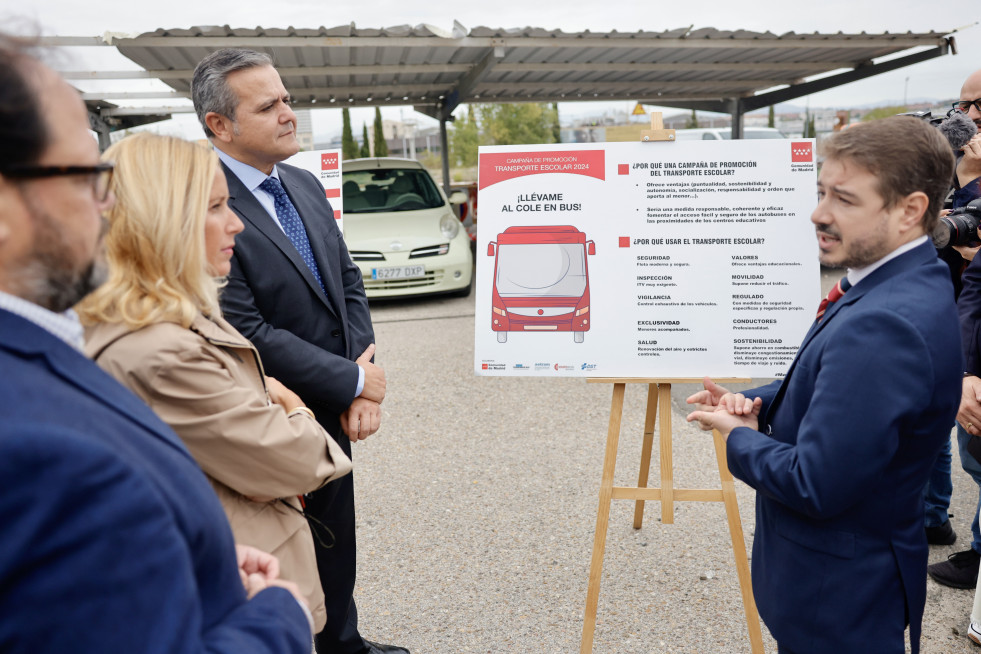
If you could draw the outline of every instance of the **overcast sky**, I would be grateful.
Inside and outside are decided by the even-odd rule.
[[[976,0],[940,4],[916,0],[823,0],[736,0],[701,2],[642,2],[638,0],[500,0],[452,3],[436,0],[217,0],[161,0],[157,2],[135,2],[131,0],[0,0],[0,25],[8,25],[19,16],[38,24],[45,35],[94,36],[109,32],[137,34],[163,28],[184,28],[207,25],[228,25],[234,28],[273,27],[317,28],[355,23],[360,29],[427,24],[449,31],[455,19],[469,29],[479,26],[507,28],[537,27],[551,30],[607,32],[662,31],[685,27],[784,33],[791,32],[893,33],[965,30],[956,35],[959,54],[936,59],[794,101],[812,106],[841,108],[872,103],[891,104],[913,99],[956,97],[966,76],[981,66],[981,7]],[[77,48],[57,66],[120,69],[133,65],[109,48]],[[564,103],[559,106],[561,121],[611,110],[629,110],[633,103]],[[317,110],[313,119],[318,135],[339,132],[340,110]],[[382,108],[385,118],[412,118],[425,125],[432,121],[408,108]],[[188,139],[202,136],[190,117],[178,122]],[[351,111],[356,133],[362,120],[371,122],[373,109]]]

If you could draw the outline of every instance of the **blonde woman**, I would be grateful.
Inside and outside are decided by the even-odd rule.
[[[108,215],[111,226],[106,241],[110,280],[76,308],[87,328],[87,353],[104,369],[142,398],[183,440],[209,478],[227,514],[237,542],[255,547],[279,557],[281,578],[296,583],[309,603],[318,632],[326,620],[311,531],[297,496],[315,490],[351,470],[351,462],[295,394],[265,375],[256,349],[221,317],[218,301],[220,279],[229,273],[235,237],[244,227],[227,205],[228,189],[216,155],[207,148],[174,138],[140,133],[109,147],[104,156],[116,165],[111,187],[117,202]]]

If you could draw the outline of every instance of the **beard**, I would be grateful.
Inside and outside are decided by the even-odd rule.
[[[35,233],[34,246],[17,265],[11,267],[14,271],[7,280],[13,294],[56,313],[63,313],[105,282],[108,276],[108,268],[102,253],[102,239],[107,229],[108,222],[103,218],[97,253],[86,261],[76,262],[77,254],[63,232],[49,214],[37,207],[35,203],[27,201]]]
[[[816,225],[816,232],[826,234],[839,240],[840,251],[835,254],[827,254],[819,251],[819,260],[822,265],[833,268],[842,268],[859,269],[874,263],[891,252],[893,248],[887,244],[888,228],[887,222],[884,218],[876,226],[875,230],[859,239],[852,239],[848,241],[847,245],[842,241],[840,232],[835,228],[825,225]]]

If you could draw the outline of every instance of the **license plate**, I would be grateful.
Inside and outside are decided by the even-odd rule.
[[[422,265],[414,266],[391,267],[385,268],[372,268],[372,279],[380,280],[391,279],[404,279],[425,277],[425,267]]]

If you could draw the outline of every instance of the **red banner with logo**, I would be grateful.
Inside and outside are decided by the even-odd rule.
[[[335,153],[325,153],[321,155],[321,170],[338,170],[338,155]]]
[[[481,154],[479,164],[479,189],[483,189],[493,184],[510,179],[530,175],[554,173],[562,173],[583,175],[605,180],[605,150],[585,150],[578,151],[526,152],[492,153]]]

